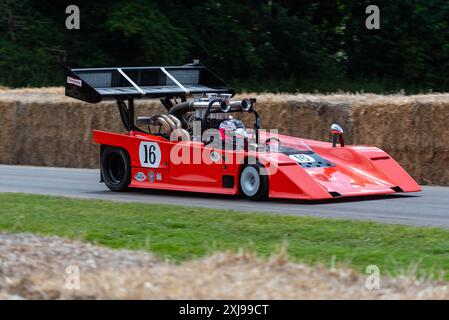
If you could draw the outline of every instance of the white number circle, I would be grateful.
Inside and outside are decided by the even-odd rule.
[[[308,155],[304,154],[296,154],[294,155],[290,155],[289,157],[299,163],[304,163],[315,162],[315,159],[312,157]]]
[[[139,156],[141,167],[144,167],[155,168],[159,167],[161,159],[161,151],[159,146],[158,143],[152,142],[141,142],[139,148]]]

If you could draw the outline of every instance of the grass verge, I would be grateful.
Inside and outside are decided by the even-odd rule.
[[[365,272],[366,267],[373,264],[378,266],[382,273],[394,275],[407,273],[410,267],[416,267],[416,275],[437,275],[449,269],[449,230],[433,228],[422,228],[365,222],[263,214],[240,213],[234,211],[151,204],[135,204],[18,194],[0,194],[0,230],[11,232],[29,232],[47,235],[54,235],[83,240],[114,248],[142,249],[152,251],[161,257],[176,261],[180,261],[197,257],[217,251],[228,250],[235,251],[242,248],[251,250],[261,256],[269,256],[286,242],[288,255],[294,260],[311,264],[319,262],[328,265],[334,261],[347,265],[361,272]],[[445,279],[449,279],[449,274],[444,274]]]

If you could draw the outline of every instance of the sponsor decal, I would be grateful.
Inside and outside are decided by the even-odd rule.
[[[295,161],[299,163],[311,163],[315,162],[315,160],[312,156],[305,154],[296,154],[292,155],[289,155],[290,158]]]
[[[155,180],[155,173],[153,171],[149,171],[148,175],[148,179],[152,184]]]
[[[75,79],[71,77],[67,77],[67,83],[76,85],[77,86],[81,87],[82,85],[82,81],[78,79]]]
[[[156,180],[161,181],[162,180],[162,176],[161,173],[157,173],[156,176]]]
[[[158,143],[154,142],[141,142],[139,148],[139,155],[140,163],[142,167],[154,168],[158,168],[160,164],[161,160],[161,151]]]
[[[137,172],[134,178],[136,178],[134,179],[140,182],[142,182],[146,180],[146,175],[142,172]]]

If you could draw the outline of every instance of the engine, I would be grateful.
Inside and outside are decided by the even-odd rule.
[[[209,95],[195,97],[193,104],[194,104],[195,114],[196,119],[202,119],[204,116],[210,103],[212,100],[223,99],[223,101],[228,101],[231,95],[227,95],[207,94]],[[219,126],[219,124],[222,120],[226,120],[231,118],[230,114],[226,112],[214,112],[222,109],[222,104],[214,103],[216,104],[212,104],[210,109],[211,113],[209,114],[208,119],[215,120],[210,122],[217,122]],[[223,108],[227,108],[226,102],[223,102]],[[226,109],[223,110],[226,111]]]
[[[194,141],[201,141],[203,133],[209,129],[215,129],[223,131],[227,128],[224,124],[235,124],[238,130],[246,128],[240,128],[243,124],[234,119],[231,114],[237,112],[254,112],[257,118],[257,113],[252,109],[256,99],[245,99],[237,101],[230,100],[231,95],[205,94],[195,96],[193,100],[179,103],[173,106],[169,110],[169,114],[174,116],[182,122],[182,128],[186,130],[192,137]]]

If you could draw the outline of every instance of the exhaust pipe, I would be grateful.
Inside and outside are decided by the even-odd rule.
[[[176,127],[177,128],[181,128],[182,126],[181,121],[177,118],[174,116],[170,114],[167,116],[175,123]]]
[[[173,120],[169,117],[166,115],[164,114],[159,116],[161,117],[169,124],[171,128],[170,133],[177,128],[177,126]]]
[[[160,124],[165,130],[168,134],[171,134],[172,130],[172,126],[162,117],[160,116],[156,116],[155,121],[156,124]]]

